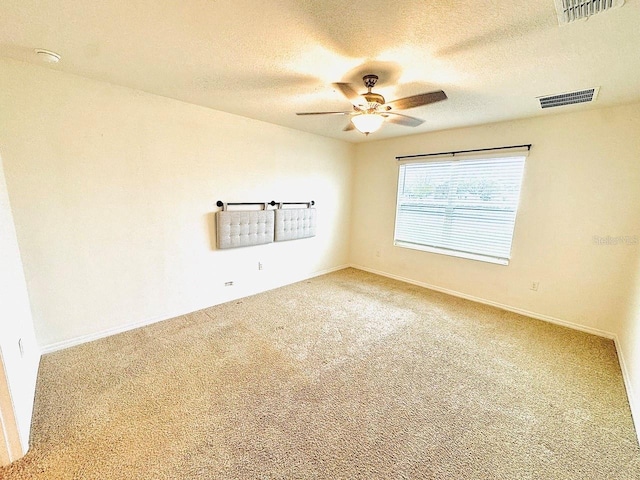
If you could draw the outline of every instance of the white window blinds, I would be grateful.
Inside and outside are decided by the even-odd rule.
[[[506,152],[483,152],[482,156],[467,155],[458,157],[449,154],[447,158],[413,158],[410,163],[400,164],[395,233],[395,245],[507,265],[509,261],[526,152],[511,151]]]

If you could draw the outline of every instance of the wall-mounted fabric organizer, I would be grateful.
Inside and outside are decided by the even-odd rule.
[[[285,241],[313,237],[316,233],[316,211],[312,206],[316,202],[283,202],[277,203],[273,201],[266,203],[225,203],[218,200],[217,205],[223,209],[216,213],[217,233],[217,245],[219,249],[224,249],[267,244],[276,241]],[[227,210],[227,206],[241,206],[244,205],[257,205],[262,206],[263,210]],[[301,205],[306,204],[308,208],[283,208],[284,205]],[[277,209],[268,210],[268,205],[273,206],[277,205]]]

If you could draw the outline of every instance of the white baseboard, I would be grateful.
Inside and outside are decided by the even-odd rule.
[[[423,282],[416,281],[408,278],[358,265],[352,264],[351,267],[404,282],[457,297],[462,298],[483,304],[496,307],[501,309],[533,318],[595,335],[614,340],[615,334],[610,332],[578,324],[550,316],[489,300],[433,285]]]
[[[635,427],[636,435],[640,444],[640,399],[636,399],[630,380],[629,371],[619,341],[617,334],[563,320],[558,318],[522,309],[477,297],[460,292],[417,281],[411,279],[385,272],[354,264],[349,265],[354,268],[422,287],[457,297],[467,299],[479,303],[492,306],[529,317],[569,328],[602,337],[613,340],[618,357],[622,375],[631,411],[632,419]]]
[[[149,318],[140,321],[127,323],[114,327],[56,342],[41,346],[40,349],[43,355],[47,354],[93,341],[113,335],[114,335],[162,321],[180,316],[191,312],[175,312]]]
[[[635,395],[630,379],[631,378],[626,360],[617,335],[614,335],[614,341],[622,374],[623,379],[630,407],[632,419],[634,423],[636,435],[640,444],[640,404],[639,399]]]
[[[223,301],[209,305],[204,305],[198,308],[171,312],[138,321],[126,323],[114,327],[48,344],[40,346],[40,351],[43,355],[86,343],[117,334],[132,330],[177,317],[219,304],[235,300],[236,298],[224,299]],[[348,263],[334,267],[314,272],[310,274],[294,278],[286,283],[275,285],[271,285],[263,290],[251,293],[251,295],[260,293],[287,285],[347,268],[349,267]]]

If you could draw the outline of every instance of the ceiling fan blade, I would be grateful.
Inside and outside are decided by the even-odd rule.
[[[300,116],[307,115],[349,115],[353,113],[353,111],[344,111],[340,112],[299,112],[295,114]]]
[[[389,106],[395,109],[403,110],[412,108],[437,102],[444,100],[448,98],[444,91],[440,90],[402,98],[386,103],[385,106]]]
[[[353,103],[354,102],[360,99],[360,95],[352,88],[351,84],[345,83],[333,83],[332,85],[341,91],[342,94]]]
[[[349,122],[345,128],[344,127],[343,131],[350,131],[355,129],[355,127],[352,122]]]
[[[405,126],[416,127],[424,123],[424,120],[418,118],[405,115],[389,111],[384,113],[383,116],[391,115],[386,119],[387,123],[393,123]]]

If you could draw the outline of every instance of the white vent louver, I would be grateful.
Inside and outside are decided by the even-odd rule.
[[[591,16],[613,8],[619,7],[624,4],[624,0],[555,0],[556,8],[560,25],[564,25],[582,19],[586,19]]]
[[[565,93],[540,97],[537,97],[540,103],[540,107],[543,109],[569,105],[583,103],[589,103],[595,101],[600,87],[594,87],[588,89]]]

